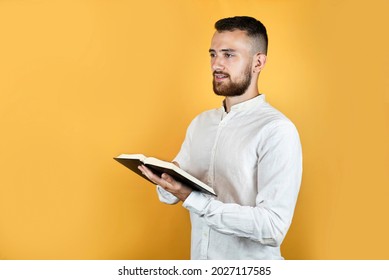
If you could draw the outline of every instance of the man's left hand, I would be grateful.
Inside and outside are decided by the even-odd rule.
[[[141,172],[148,178],[153,182],[172,194],[182,201],[186,201],[184,200],[189,196],[192,191],[192,189],[181,183],[177,181],[171,176],[165,173],[162,174],[161,177],[155,174],[149,169],[146,166],[142,165],[138,167]]]

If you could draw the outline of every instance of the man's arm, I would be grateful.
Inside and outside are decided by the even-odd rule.
[[[203,218],[211,228],[225,234],[248,238],[265,245],[274,246],[279,246],[283,240],[290,226],[301,182],[302,168],[302,157],[300,140],[297,131],[291,122],[280,122],[267,127],[266,141],[258,147],[257,186],[257,193],[255,206],[244,206],[233,203],[224,203],[213,198],[194,191],[186,200],[183,205],[187,209]],[[239,186],[235,186],[238,191]]]

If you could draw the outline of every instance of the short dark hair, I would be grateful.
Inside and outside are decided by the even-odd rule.
[[[258,20],[252,17],[246,16],[236,16],[234,17],[225,18],[218,20],[215,24],[215,28],[218,32],[239,30],[246,31],[247,35],[252,38],[256,39],[256,46],[261,53],[267,54],[268,44],[268,37],[266,29],[264,25]]]

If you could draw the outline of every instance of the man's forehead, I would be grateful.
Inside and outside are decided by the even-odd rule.
[[[246,32],[247,31],[239,30],[236,30],[232,31],[221,31],[223,32],[216,31],[213,36],[211,42],[211,49],[215,51],[220,51],[224,49],[231,49],[235,50],[246,49],[250,49],[251,45],[251,42],[249,37]]]

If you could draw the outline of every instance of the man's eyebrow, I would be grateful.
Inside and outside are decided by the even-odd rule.
[[[221,49],[220,52],[236,52],[236,50],[234,49]],[[209,52],[215,52],[217,51],[213,49],[209,49]]]

